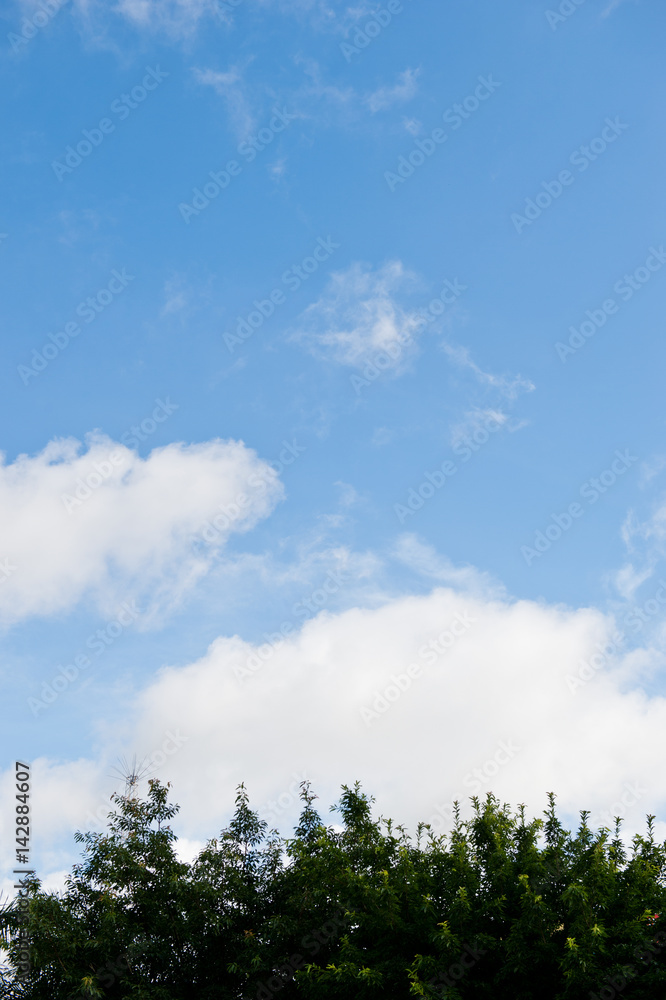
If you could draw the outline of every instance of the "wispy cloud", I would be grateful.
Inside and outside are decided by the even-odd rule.
[[[399,75],[397,84],[381,87],[366,97],[364,102],[372,113],[387,109],[396,104],[406,103],[416,95],[418,87],[417,81],[421,70],[408,68]]]
[[[504,588],[494,581],[489,574],[481,572],[472,566],[456,566],[447,558],[436,551],[434,547],[423,542],[413,532],[401,535],[393,550],[393,557],[419,575],[445,586],[450,586],[489,596],[491,594],[497,595],[505,593]]]
[[[464,442],[466,438],[483,428],[487,427],[489,423],[495,424],[497,428],[504,426],[508,419],[507,414],[495,408],[476,408],[465,414],[463,419],[459,421],[451,428],[450,435],[451,443],[454,448]]]
[[[357,97],[354,88],[348,85],[342,88],[324,82],[321,68],[316,59],[310,58],[297,57],[295,63],[303,67],[303,72],[309,81],[302,90],[302,95],[304,99],[314,98],[318,101],[325,100],[334,106],[345,107],[356,101]]]
[[[256,125],[256,118],[251,109],[250,101],[247,95],[243,74],[250,60],[248,60],[242,67],[238,65],[232,66],[225,71],[194,69],[195,78],[202,85],[212,87],[219,96],[224,100],[232,128],[238,138],[242,140]]]
[[[163,316],[179,312],[186,307],[188,300],[182,281],[179,277],[174,277],[166,280],[164,288],[165,301],[160,314]]]
[[[666,557],[666,499],[662,499],[655,504],[647,516],[641,517],[634,508],[629,510],[621,528],[621,536],[628,555],[627,562],[611,575],[611,580],[616,590],[624,600],[633,600],[641,586],[653,576]]]
[[[602,19],[607,17],[616,9],[628,0],[611,0],[610,4],[602,11],[601,15]]]
[[[393,261],[376,270],[357,262],[344,271],[333,273],[323,296],[303,313],[297,338],[320,356],[343,365],[361,368],[381,352],[395,355],[395,348],[400,348],[400,356],[404,356],[404,345],[409,342],[423,324],[416,311],[404,309],[396,300],[397,292],[414,281],[414,276],[404,268],[400,261]]]
[[[496,374],[484,371],[476,364],[467,348],[459,345],[453,345],[444,341],[442,348],[450,359],[459,366],[471,370],[482,384],[495,388],[507,399],[514,400],[520,393],[533,391],[535,386],[532,382],[521,375]]]
[[[196,30],[202,19],[215,13],[215,0],[118,0],[115,10],[137,27],[153,31],[165,31],[171,35],[189,34]]]

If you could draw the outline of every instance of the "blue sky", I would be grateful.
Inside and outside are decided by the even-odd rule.
[[[236,782],[246,780],[258,806],[283,793],[282,825],[294,818],[293,775],[310,776],[326,801],[359,776],[396,819],[429,819],[437,804],[470,795],[469,773],[479,765],[483,788],[540,810],[551,787],[571,814],[588,807],[600,821],[618,801],[631,823],[665,805],[657,748],[663,717],[665,454],[662,405],[666,216],[663,199],[663,7],[654,1],[440,5],[432,0],[347,4],[323,0],[125,0],[115,5],[40,0],[4,9],[1,258],[3,321],[0,617],[3,625],[3,829],[11,832],[13,760],[34,762],[34,862],[54,886],[75,856],[72,834],[109,799],[118,755],[158,756],[169,731],[184,735],[154,768],[184,806],[178,831],[191,852],[226,821]],[[420,650],[466,616],[474,618],[434,660]],[[505,761],[501,741],[521,747]]]

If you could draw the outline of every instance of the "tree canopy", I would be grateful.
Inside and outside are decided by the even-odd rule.
[[[463,822],[457,808],[451,832],[437,836],[427,824],[419,824],[414,838],[390,820],[373,817],[372,800],[358,785],[342,787],[335,825],[322,822],[309,783],[301,785],[302,812],[292,838],[283,838],[252,811],[245,786],[239,786],[232,820],[190,865],[178,860],[170,821],[179,809],[168,802],[168,786],[151,779],[147,796],[115,795],[107,833],[76,833],[83,850],[82,862],[74,866],[62,894],[43,892],[38,878],[30,881],[27,927],[31,942],[31,973],[21,981],[10,975],[0,987],[0,996],[42,1000],[273,1000],[354,1000],[449,997],[453,1000],[575,1000],[582,998],[649,1000],[666,996],[666,845],[654,842],[654,816],[648,816],[646,833],[624,846],[618,819],[614,829],[591,830],[584,810],[575,833],[565,829],[558,818],[552,793],[542,819],[528,819],[522,806],[513,811],[490,793],[483,802],[474,797],[472,818]],[[15,899],[0,911],[0,940],[11,966],[17,968],[20,913]]]

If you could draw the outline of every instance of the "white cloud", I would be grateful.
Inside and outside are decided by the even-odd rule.
[[[658,454],[640,464],[640,475],[639,488],[644,489],[666,468],[666,455]]]
[[[422,122],[414,118],[405,118],[403,120],[403,126],[408,133],[414,136],[418,135],[422,128]]]
[[[178,275],[166,281],[164,287],[164,292],[165,302],[160,312],[162,317],[182,311],[188,305],[188,298],[183,286],[182,280]]]
[[[465,442],[469,436],[480,430],[484,430],[490,426],[497,430],[506,423],[508,416],[500,410],[489,408],[482,409],[478,407],[466,413],[463,418],[451,428],[450,435],[451,443],[454,448]]]
[[[178,728],[191,739],[167,768],[182,808],[186,836],[211,835],[221,823],[220,806],[229,810],[235,784],[244,779],[256,804],[268,801],[287,785],[291,774],[305,770],[326,804],[342,783],[361,779],[384,813],[411,824],[431,816],[437,804],[481,792],[492,790],[511,803],[525,801],[534,811],[543,808],[547,791],[554,790],[568,813],[589,807],[599,818],[618,799],[626,783],[638,782],[643,791],[629,818],[640,824],[643,814],[666,806],[659,749],[666,720],[666,699],[645,694],[640,684],[663,661],[653,652],[640,651],[602,657],[602,666],[572,694],[568,682],[612,635],[614,620],[593,609],[571,609],[503,598],[470,568],[459,574],[454,586],[439,587],[428,595],[390,598],[373,610],[355,607],[338,614],[322,614],[279,643],[258,648],[236,637],[219,637],[200,660],[186,667],[163,669],[138,700],[134,740],[151,747],[165,730]],[[502,740],[521,748],[494,774],[484,774],[485,762],[492,759]],[[411,663],[420,665],[421,673],[400,693]],[[366,725],[360,709],[388,706]],[[426,647],[439,636],[449,648],[438,654]],[[469,622],[458,639],[450,631],[455,620]],[[476,766],[484,771],[477,790],[471,773]],[[241,669],[252,675],[241,683],[235,674]],[[450,576],[451,566],[432,567]]]
[[[354,486],[343,481],[336,481],[334,485],[340,489],[339,502],[340,506],[344,508],[350,508],[362,502],[362,498]]]
[[[298,104],[301,98],[310,103],[314,102],[318,118],[322,120],[320,106],[324,103],[328,104],[333,108],[347,113],[349,109],[357,100],[357,95],[352,86],[341,88],[323,81],[321,68],[318,62],[311,57],[297,56],[294,61],[296,65],[302,65],[304,74],[310,81],[301,89],[301,93],[294,96]]]
[[[113,10],[139,30],[165,33],[175,39],[192,36],[207,19],[230,26],[243,14],[242,7],[259,6],[286,15],[300,17],[307,15],[316,30],[342,31],[347,25],[355,22],[358,18],[350,8],[339,17],[323,0],[243,0],[238,4],[231,5],[222,0],[117,0]],[[94,6],[101,14],[104,6],[95,0],[75,0],[76,6],[87,15]],[[35,4],[39,0],[29,0]]]
[[[663,557],[666,553],[666,502],[662,502],[655,508],[650,517],[643,521],[630,516],[625,523],[624,532],[625,540],[630,544],[635,540],[641,540],[649,545],[655,554]]]
[[[194,445],[174,444],[155,449],[145,458],[101,435],[90,435],[85,450],[73,439],[51,441],[37,456],[20,455],[10,464],[0,463],[0,621],[9,624],[31,616],[66,611],[89,595],[106,611],[128,597],[150,600],[141,621],[174,605],[209,568],[213,558],[232,532],[246,531],[269,512],[283,493],[276,473],[241,442],[216,440]],[[209,531],[211,545],[195,550],[192,542],[207,521],[217,515],[220,528]],[[247,497],[244,507],[237,506],[241,493]]]
[[[68,209],[63,209],[57,213],[57,220],[62,233],[58,238],[59,242],[68,247],[73,247],[83,239],[90,238],[91,233],[99,229],[101,218],[100,214],[90,209],[83,209],[75,212]]]
[[[165,31],[171,34],[188,34],[196,30],[202,18],[214,14],[216,7],[215,0],[118,0],[116,10],[136,27],[153,31]]]
[[[412,99],[416,94],[418,87],[417,80],[421,70],[408,68],[399,74],[398,82],[390,87],[381,87],[365,98],[364,102],[372,113],[390,108],[394,105],[405,103]]]
[[[643,690],[665,662],[657,650],[607,646],[617,626],[612,617],[592,608],[573,609],[508,598],[502,587],[472,567],[456,567],[412,536],[403,537],[395,554],[424,578],[437,581],[436,590],[419,596],[383,596],[373,608],[354,606],[336,613],[324,612],[281,635],[278,629],[259,646],[235,636],[219,636],[200,659],[187,665],[164,667],[138,696],[124,730],[108,736],[116,753],[121,739],[141,759],[164,747],[156,776],[172,782],[171,798],[182,806],[176,827],[186,840],[183,851],[189,858],[201,840],[215,835],[230,817],[236,784],[245,780],[254,805],[266,816],[279,795],[292,788],[290,802],[280,810],[276,823],[287,834],[299,810],[293,791],[294,775],[308,775],[320,797],[323,815],[342,784],[358,779],[377,799],[377,810],[413,827],[421,819],[447,827],[452,799],[460,799],[468,816],[470,795],[491,791],[512,804],[525,802],[533,815],[544,809],[548,790],[558,794],[560,813],[572,823],[581,807],[591,809],[593,825],[610,824],[616,811],[625,816],[629,833],[642,828],[645,812],[662,813],[666,805],[660,751],[666,719],[666,699]],[[61,839],[76,828],[102,829],[109,806],[108,747],[103,761],[35,761],[34,806],[37,850],[46,851],[42,872],[59,873],[67,861]],[[4,801],[11,793],[9,773],[0,784]],[[666,824],[658,822],[657,836],[666,835]],[[420,669],[418,676],[408,676],[412,663]],[[619,803],[633,787],[627,808]]]
[[[393,552],[397,559],[423,577],[462,591],[478,591],[496,597],[505,596],[504,589],[488,575],[471,566],[456,566],[447,558],[438,554],[434,548],[424,543],[414,533],[405,533],[399,539]]]
[[[498,375],[483,371],[472,358],[468,349],[459,345],[454,345],[445,342],[441,346],[449,358],[461,367],[470,369],[474,374],[481,384],[498,390],[507,399],[514,400],[520,393],[533,391],[535,387],[531,380],[525,378],[521,375]]]
[[[273,180],[278,181],[283,177],[286,171],[287,161],[287,156],[280,156],[273,164],[269,165],[269,172]]]
[[[194,73],[198,82],[205,86],[212,86],[217,94],[222,97],[226,105],[232,127],[238,138],[243,138],[256,126],[256,120],[251,108],[249,100],[245,93],[243,75],[245,67],[233,66],[225,71],[203,70],[195,68]]]
[[[111,6],[100,0],[72,0],[72,4],[88,34],[94,38],[96,43],[110,45],[120,54],[120,48],[105,37],[109,12],[132,24],[137,31],[168,36],[171,42],[189,44],[199,30],[207,24],[215,29],[221,24],[230,29],[250,6],[256,11],[259,6],[267,11],[308,21],[312,30],[347,36],[352,27],[361,19],[372,15],[377,6],[369,1],[335,10],[324,0],[244,0],[233,6],[225,0],[118,0]],[[18,0],[25,14],[31,14],[40,4],[40,0]]]
[[[390,443],[395,438],[395,430],[385,427],[380,427],[375,429],[372,436],[371,441],[372,444],[377,447],[382,447]]]
[[[333,273],[323,296],[303,313],[298,339],[305,343],[316,353],[339,364],[361,368],[381,355],[402,359],[409,353],[405,349],[424,322],[416,312],[403,309],[396,300],[396,293],[414,280],[399,261],[392,261],[375,271],[359,263],[352,264],[347,270]]]
[[[602,19],[607,17],[615,10],[624,3],[627,1],[625,0],[611,0],[608,6],[602,11],[601,15]]]
[[[399,294],[418,285],[416,275],[406,270],[402,262],[394,260],[375,270],[357,261],[345,270],[333,273],[320,299],[310,305],[300,317],[299,328],[293,338],[308,346],[315,355],[342,365],[363,369],[368,365],[376,371],[402,373],[418,349],[418,334],[436,318],[428,309],[407,309],[398,302]],[[504,399],[514,401],[521,393],[532,391],[536,386],[522,375],[496,374],[485,371],[475,362],[467,348],[444,341],[441,347],[453,363],[472,372],[475,378],[486,390],[493,391]],[[464,420],[451,430],[454,440],[465,433],[467,423],[473,429],[483,424],[493,414],[502,425],[508,417],[497,407],[468,411]]]
[[[175,39],[190,36],[196,32],[207,18],[230,25],[243,13],[242,7],[264,7],[267,11],[276,10],[279,14],[301,18],[307,17],[314,30],[346,34],[361,18],[370,16],[376,9],[376,5],[368,1],[345,7],[336,11],[324,0],[244,0],[232,6],[223,0],[118,0],[111,9],[131,23],[137,29],[152,32],[163,32]],[[94,11],[98,14],[104,13],[106,6],[97,0],[74,0],[76,7],[88,18]],[[31,9],[39,5],[39,0],[21,0],[23,8]]]
[[[638,591],[643,584],[654,576],[656,572],[664,572],[660,568],[666,558],[666,500],[662,499],[654,504],[650,513],[642,518],[633,508],[629,511],[622,526],[621,535],[629,556],[628,561],[613,574],[611,578],[614,586],[624,600],[635,600]]]
[[[377,4],[371,0],[361,0],[353,5],[341,7],[338,3],[336,10],[324,0],[255,0],[262,6],[269,9],[275,9],[282,14],[303,18],[307,14],[312,29],[320,31],[329,31],[346,36],[360,19],[371,16],[377,9]]]
[[[639,570],[628,562],[613,574],[612,579],[616,589],[622,598],[627,601],[633,600],[638,590],[642,585],[652,574],[652,567],[644,567]]]

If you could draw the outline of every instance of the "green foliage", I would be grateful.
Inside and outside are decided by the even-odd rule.
[[[666,994],[666,945],[666,846],[654,843],[654,817],[648,817],[647,833],[626,849],[617,829],[590,830],[585,811],[574,834],[562,828],[551,794],[543,819],[527,820],[522,806],[514,813],[489,794],[483,803],[474,797],[472,819],[456,822],[448,836],[436,836],[421,823],[415,840],[389,820],[372,818],[372,800],[358,786],[344,787],[337,806],[340,826],[326,826],[314,806],[316,798],[306,782],[301,787],[302,813],[293,837],[283,840],[252,812],[245,786],[239,786],[232,821],[189,865],[177,861],[170,821],[178,810],[167,802],[168,787],[151,780],[147,799],[117,795],[107,834],[76,834],[84,859],[74,867],[63,896],[43,892],[37,879],[31,886],[28,924],[32,945],[32,973],[24,983],[0,981],[0,996],[40,1000],[273,1000],[332,1000],[431,997],[471,1000],[575,1000],[594,997],[653,1000]],[[0,911],[0,942],[16,968],[17,909],[14,902]]]

